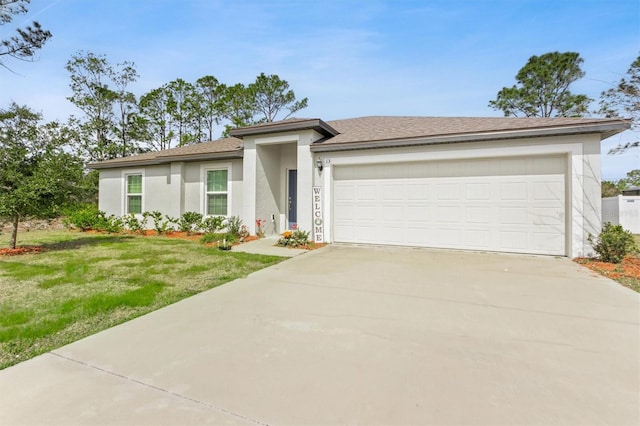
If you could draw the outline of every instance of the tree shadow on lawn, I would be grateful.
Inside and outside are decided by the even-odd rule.
[[[130,240],[135,237],[124,235],[126,236],[112,236],[96,238],[97,237],[84,237],[72,240],[52,243],[44,243],[39,245],[45,251],[56,251],[80,249],[81,248],[98,244],[123,242]]]

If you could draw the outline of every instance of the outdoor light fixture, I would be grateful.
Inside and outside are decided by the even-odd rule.
[[[316,166],[319,172],[320,170],[320,173],[323,169],[323,165],[322,158],[321,160],[320,158],[316,160]]]

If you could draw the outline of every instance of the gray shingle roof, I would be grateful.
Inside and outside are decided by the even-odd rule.
[[[328,121],[329,125],[336,129],[340,134],[323,142],[323,144],[338,144],[400,139],[421,138],[425,137],[458,135],[479,133],[558,128],[569,126],[582,126],[592,124],[602,124],[620,120],[589,118],[525,118],[503,117],[419,117],[401,116],[397,117],[385,116],[369,116],[342,120]]]
[[[619,119],[587,118],[524,118],[502,117],[421,117],[399,116],[368,116],[363,117],[325,122],[319,119],[291,119],[233,130],[230,134],[236,134],[240,137],[276,131],[292,131],[312,128],[322,133],[326,137],[312,145],[312,150],[324,150],[349,149],[379,146],[383,143],[387,146],[400,146],[404,144],[457,142],[495,138],[518,137],[563,134],[601,133],[604,138],[629,128],[629,121]],[[95,169],[166,163],[173,161],[190,161],[221,158],[242,158],[243,140],[235,137],[230,137],[213,141],[90,164],[89,167]]]
[[[150,152],[137,155],[113,159],[95,163],[90,163],[87,167],[96,169],[120,167],[126,167],[130,166],[168,163],[172,161],[183,161],[222,158],[242,158],[243,140],[232,137],[217,140],[184,146],[166,150]]]

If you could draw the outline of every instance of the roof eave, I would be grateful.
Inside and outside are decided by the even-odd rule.
[[[601,139],[605,139],[630,128],[630,122],[622,120],[617,122],[579,125],[560,127],[517,130],[511,130],[435,136],[398,139],[393,139],[374,141],[350,142],[331,144],[313,143],[310,148],[312,152],[324,152],[380,148],[453,143],[470,142],[524,138],[558,136],[577,134],[600,133]]]
[[[208,160],[221,160],[238,159],[243,158],[243,149],[238,149],[238,150],[216,153],[202,153],[186,155],[167,156],[157,157],[150,159],[135,161],[136,160],[102,163],[88,163],[87,168],[95,170],[115,168],[123,168],[145,166],[166,164],[174,162],[188,162]]]
[[[287,132],[312,129],[325,136],[335,136],[340,133],[321,119],[311,119],[309,120],[289,122],[284,121],[276,124],[272,124],[261,126],[260,125],[233,129],[229,130],[229,135],[235,137],[242,138],[246,136]]]

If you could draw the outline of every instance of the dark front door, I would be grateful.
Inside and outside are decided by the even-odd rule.
[[[297,223],[297,170],[288,170],[288,202],[287,213],[288,229],[292,229],[292,225]]]

